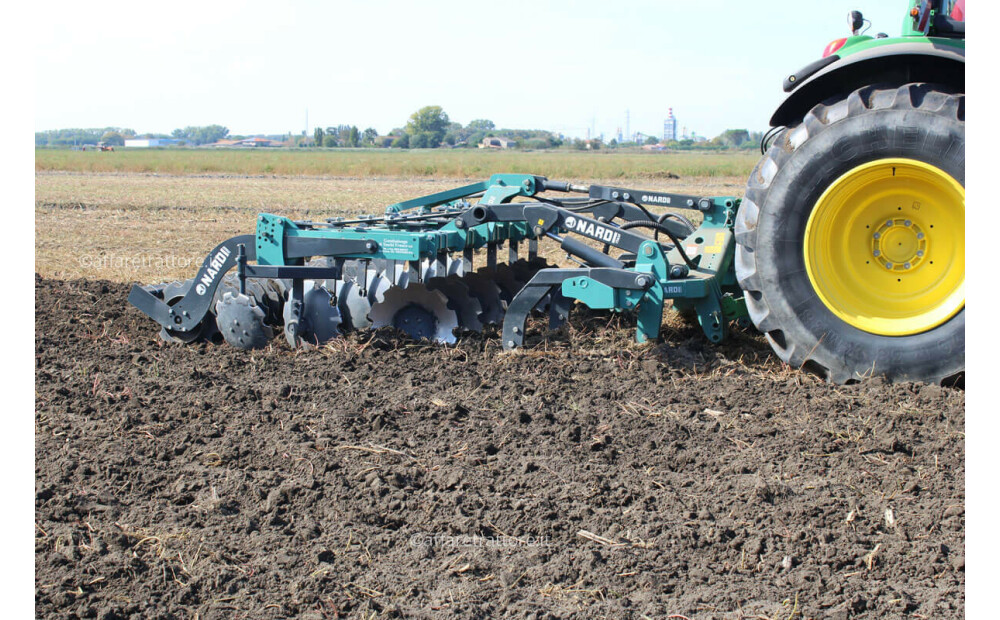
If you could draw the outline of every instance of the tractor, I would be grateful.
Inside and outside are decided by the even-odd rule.
[[[502,349],[523,347],[530,315],[547,316],[550,329],[564,325],[576,301],[591,308],[635,313],[637,341],[657,340],[665,308],[672,307],[695,320],[710,343],[725,341],[733,321],[753,322],[783,362],[838,384],[879,376],[892,381],[955,382],[964,376],[964,1],[911,0],[900,37],[866,36],[864,16],[855,11],[849,15],[850,36],[829,43],[821,58],[784,79],[785,100],[775,112],[743,197],[712,197],[552,180],[537,174],[493,174],[488,180],[390,205],[379,215],[302,222],[262,212],[253,233],[227,239],[210,252],[193,280],[133,288],[128,301],[159,324],[161,337],[171,342],[224,341],[243,350],[267,347],[280,332],[291,347],[318,346],[351,330],[393,327],[413,337],[452,344],[456,329],[475,331],[499,324]],[[573,267],[554,266],[539,257],[539,243],[556,243]]]
[[[735,224],[736,248],[734,267],[750,317],[782,360],[839,383],[873,375],[924,381],[947,381],[964,371],[965,327],[965,279],[964,0],[950,6],[943,0],[911,1],[900,37],[863,35],[864,17],[856,10],[849,15],[850,36],[830,42],[820,59],[786,77],[782,88],[789,94],[772,116],[769,146],[750,176]]]

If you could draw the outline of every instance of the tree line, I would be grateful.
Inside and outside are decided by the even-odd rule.
[[[759,144],[761,133],[738,129],[727,130],[710,141],[679,140],[663,143],[655,136],[647,136],[643,143],[611,140],[606,143],[598,139],[565,138],[544,130],[500,129],[489,119],[475,119],[465,125],[452,121],[440,105],[424,106],[412,114],[404,126],[393,129],[388,135],[381,135],[372,127],[361,130],[355,125],[340,125],[315,128],[311,136],[286,134],[267,138],[301,147],[354,148],[423,148],[456,147],[477,148],[486,137],[501,137],[513,141],[513,148],[537,149],[565,148],[581,150],[609,149],[661,144],[663,148],[674,150],[717,149],[751,149]],[[186,146],[197,146],[215,143],[225,139],[242,139],[250,136],[231,135],[225,126],[215,124],[204,126],[190,126],[176,129],[170,134],[137,134],[133,129],[114,127],[91,129],[64,129],[35,132],[35,146],[70,146],[103,143],[120,147],[128,138],[171,138]]]
[[[200,127],[192,126],[175,129],[171,134],[151,133],[138,134],[134,129],[116,127],[94,128],[77,128],[50,130],[35,133],[35,146],[69,146],[92,145],[101,142],[114,146],[123,146],[126,139],[141,138],[174,138],[185,144],[197,145],[210,144],[229,137],[229,129],[220,125],[209,125]]]
[[[91,128],[87,129],[75,128],[51,130],[35,133],[35,146],[71,146],[96,144],[102,141],[115,146],[124,144],[124,139],[134,137],[137,133],[131,129],[115,127],[108,127],[104,128]]]
[[[507,137],[528,148],[554,148],[562,145],[562,139],[547,131],[537,130],[497,129],[494,123],[487,119],[474,119],[466,125],[451,121],[446,112],[439,106],[426,106],[412,114],[404,126],[392,129],[387,135],[380,135],[373,127],[361,131],[354,125],[342,125],[315,129],[311,141],[300,141],[299,146],[315,146],[349,148],[357,147],[400,148],[477,147],[485,137],[498,136]]]

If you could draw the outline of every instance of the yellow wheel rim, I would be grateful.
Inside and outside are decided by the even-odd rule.
[[[879,335],[900,336],[926,332],[946,322],[964,307],[965,207],[965,188],[948,174],[934,166],[912,159],[890,158],[867,163],[850,170],[830,185],[817,202],[806,225],[804,250],[807,275],[821,300],[836,316],[860,330]]]

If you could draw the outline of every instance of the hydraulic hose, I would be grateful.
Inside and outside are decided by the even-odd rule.
[[[687,226],[689,230],[689,234],[694,232],[697,228],[691,220],[679,214],[669,212],[663,213],[656,222],[662,224],[667,219],[674,219]]]
[[[675,248],[689,268],[696,269],[697,265],[691,260],[683,249],[681,240],[677,238],[669,228],[660,222],[652,221],[637,220],[623,223],[620,228],[624,230],[640,227],[643,228],[650,228],[662,232],[668,236],[674,244]]]

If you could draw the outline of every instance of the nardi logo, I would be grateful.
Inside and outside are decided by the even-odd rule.
[[[200,280],[196,287],[196,291],[198,295],[203,296],[212,284],[228,258],[231,254],[231,250],[224,246],[215,255],[212,259],[205,273]]]
[[[621,234],[614,229],[600,225],[592,221],[569,216],[564,221],[564,225],[567,229],[572,230],[590,238],[612,244],[617,244],[621,238]]]

